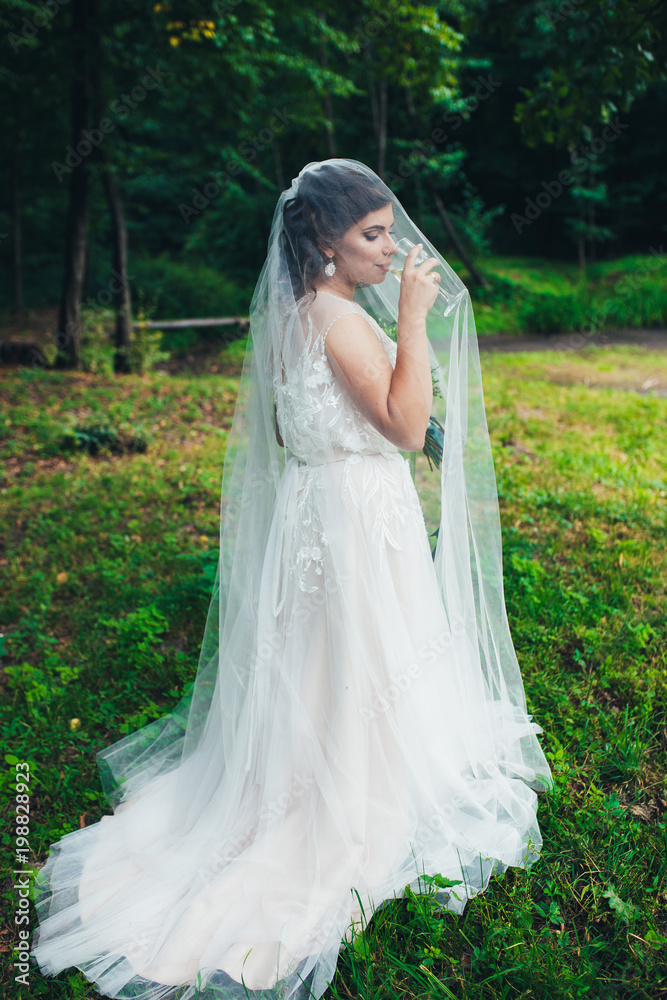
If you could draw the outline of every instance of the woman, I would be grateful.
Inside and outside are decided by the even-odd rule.
[[[208,983],[220,997],[320,997],[333,977],[341,942],[408,885],[423,890],[422,875],[442,875],[438,900],[455,913],[487,885],[491,871],[533,864],[540,852],[535,793],[552,783],[527,705],[504,609],[497,495],[484,412],[472,309],[464,286],[410,220],[393,194],[370,169],[352,159],[308,164],[278,200],[265,261],[252,301],[250,337],[223,471],[220,561],[195,683],[176,710],[98,754],[103,784],[116,813],[54,844],[35,889],[40,924],[33,943],[34,958],[47,976],[74,964],[107,996],[189,1000]],[[421,474],[419,496],[403,453],[422,450],[432,414],[445,422],[440,471]],[[417,267],[418,246],[409,252],[400,281],[388,273],[401,236],[428,247],[431,256]],[[436,552],[431,553],[424,512],[438,524]],[[397,342],[382,328],[397,322]]]

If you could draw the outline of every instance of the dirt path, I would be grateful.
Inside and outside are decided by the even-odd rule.
[[[623,344],[647,347],[654,350],[667,349],[667,329],[645,330],[628,329],[622,330],[601,331],[597,334],[573,333],[533,334],[512,334],[478,335],[479,351],[534,351],[553,350],[561,352],[572,350],[576,351],[588,345],[593,345],[602,347]]]
[[[480,351],[486,353],[486,361],[482,361],[482,367],[498,367],[506,373],[512,371],[520,378],[537,378],[564,385],[582,385],[592,389],[615,389],[663,397],[667,396],[667,330],[624,330],[611,332],[607,337],[586,338],[581,334],[559,334],[548,336],[518,336],[479,337]],[[626,345],[626,350],[614,353],[613,361],[605,347],[620,347]],[[587,351],[582,348],[589,344],[600,346],[601,350]],[[489,355],[496,353],[496,363]]]

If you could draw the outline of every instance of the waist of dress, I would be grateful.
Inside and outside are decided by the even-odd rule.
[[[399,450],[389,450],[383,451],[379,450],[363,452],[364,451],[345,451],[334,449],[332,453],[337,455],[337,457],[323,458],[314,457],[307,460],[302,459],[296,456],[292,456],[299,467],[307,466],[309,467],[329,464],[351,460],[357,462],[367,457],[381,455],[385,457],[401,456]]]

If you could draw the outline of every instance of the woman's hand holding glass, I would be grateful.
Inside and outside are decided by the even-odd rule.
[[[438,294],[441,277],[433,268],[440,265],[436,257],[428,257],[421,244],[414,246],[406,239],[398,242],[398,249],[392,260],[389,272],[400,277],[401,287],[399,302],[399,311],[416,317],[425,318],[435,302]]]

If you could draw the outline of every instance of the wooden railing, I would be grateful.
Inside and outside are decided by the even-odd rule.
[[[48,365],[40,342],[33,340],[25,340],[18,338],[0,341],[0,364],[36,365],[40,367],[47,367]],[[249,317],[234,316],[221,318],[205,318],[157,321],[133,321],[133,328],[144,326],[148,328],[164,330],[191,327],[238,326],[241,335],[249,330]]]
[[[227,317],[223,318],[206,318],[175,320],[153,321],[133,321],[133,327],[144,326],[150,328],[163,330],[190,327],[201,327],[237,325],[243,331],[247,330],[249,323],[249,317]]]

